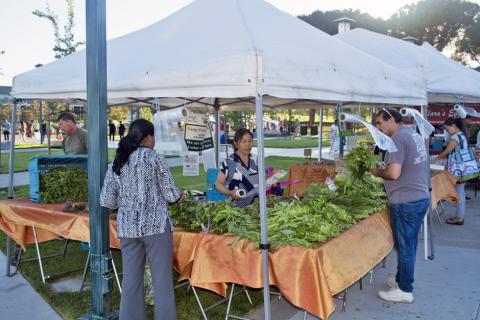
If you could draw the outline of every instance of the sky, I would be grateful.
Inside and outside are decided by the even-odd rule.
[[[41,19],[30,13],[35,10],[45,11],[46,0],[0,0],[0,51],[6,51],[0,58],[0,85],[11,85],[14,76],[34,68],[35,64],[46,64],[54,60],[54,53],[52,49],[54,45],[54,39],[52,25],[45,19]],[[193,0],[107,0],[107,39],[111,39],[137,30],[156,22],[178,10]],[[305,0],[265,0],[276,7],[293,15],[308,14],[316,10],[357,9],[370,14],[375,17],[388,18],[402,6],[415,2],[416,0]],[[75,2],[75,25],[74,33],[77,41],[85,41],[85,0]],[[66,22],[66,0],[47,0],[53,11],[59,16],[61,29]]]

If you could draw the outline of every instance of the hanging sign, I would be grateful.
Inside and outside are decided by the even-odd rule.
[[[185,142],[189,151],[200,151],[209,149],[214,148],[212,133],[210,128],[209,119],[208,115],[204,114],[196,114],[190,113],[186,119],[185,122],[184,136]]]
[[[199,154],[197,153],[189,153],[183,157],[183,176],[199,176]]]

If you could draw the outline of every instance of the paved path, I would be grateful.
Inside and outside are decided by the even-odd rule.
[[[54,320],[61,319],[49,304],[45,302],[41,296],[37,293],[23,277],[20,273],[12,277],[7,277],[5,273],[6,257],[0,250],[0,319],[17,320],[31,319],[40,320]]]

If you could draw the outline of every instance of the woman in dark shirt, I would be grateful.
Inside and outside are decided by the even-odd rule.
[[[223,163],[215,184],[216,189],[220,192],[232,198],[238,207],[244,207],[253,202],[254,198],[258,195],[258,179],[259,181],[257,161],[256,157],[251,154],[251,150],[253,146],[253,134],[247,129],[242,128],[236,131],[234,138],[234,148],[235,152],[226,159]],[[238,190],[243,190],[247,193],[245,197],[240,197],[237,193]]]

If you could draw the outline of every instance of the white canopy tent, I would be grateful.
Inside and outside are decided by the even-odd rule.
[[[185,104],[221,107],[234,106],[256,107],[257,123],[262,123],[264,106],[271,108],[284,107],[320,107],[320,103],[351,102],[376,103],[407,105],[425,105],[427,101],[425,82],[419,77],[402,72],[330,36],[261,0],[197,0],[170,16],[148,27],[107,42],[107,81],[108,99],[110,104],[148,102],[155,97],[159,97],[162,106],[172,107]],[[86,76],[85,51],[81,51],[44,66],[15,77],[11,94],[16,98],[63,99],[86,99]],[[265,173],[263,142],[263,130],[258,130],[259,188],[260,199],[261,245],[263,259],[265,318],[269,320],[268,243],[266,224]]]
[[[129,102],[128,97],[138,98],[161,97],[222,98],[220,105],[232,103],[232,98],[248,98],[263,95],[265,105],[278,105],[297,100],[346,101],[416,105],[425,104],[425,87],[421,79],[403,73],[335,39],[313,27],[265,2],[257,0],[246,0],[240,1],[198,0],[159,22],[127,35],[108,41],[107,48],[108,74],[108,98],[111,103]],[[85,49],[41,67],[14,77],[12,95],[17,98],[62,99],[86,99],[86,82]]]
[[[455,103],[459,102],[476,103],[480,102],[480,75],[471,70],[444,56],[429,44],[425,42],[422,46],[418,46],[412,43],[388,36],[359,28],[333,36],[343,41],[348,44],[369,54],[396,68],[412,75],[416,75],[425,79],[428,93],[428,99],[430,103],[440,102],[447,103]]]

